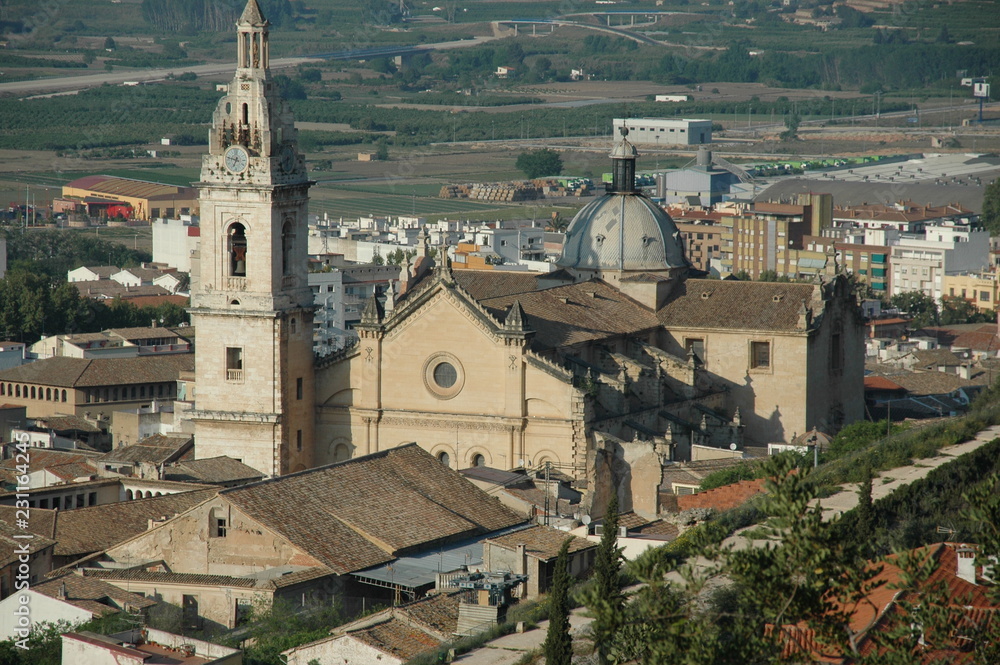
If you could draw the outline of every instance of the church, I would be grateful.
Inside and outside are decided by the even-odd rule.
[[[635,187],[636,151],[624,130],[610,155],[613,177],[607,192],[580,210],[568,228],[556,271],[547,273],[453,270],[444,251],[433,260],[426,234],[419,236],[416,257],[402,266],[398,291],[366,304],[355,345],[319,359],[312,352],[312,296],[306,282],[309,181],[290,110],[278,94],[269,72],[268,25],[255,0],[250,0],[239,22],[237,73],[215,112],[200,180],[202,238],[199,273],[193,281],[191,315],[197,329],[195,430],[197,457],[230,455],[273,477],[415,442],[451,468],[550,469],[588,489],[586,502],[599,514],[610,487],[617,487],[626,508],[653,512],[662,464],[702,454],[737,455],[744,445],[787,441],[814,428],[829,433],[863,417],[863,329],[861,313],[847,279],[833,274],[819,284],[759,283],[691,278],[679,232],[669,216]]]

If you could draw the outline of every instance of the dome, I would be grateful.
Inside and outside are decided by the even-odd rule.
[[[560,267],[582,270],[596,270],[611,271],[618,270],[642,272],[688,267],[678,229],[668,214],[644,196],[628,193],[604,195],[585,206],[575,216],[567,229],[561,257],[557,263]],[[624,253],[618,250],[623,239]],[[625,222],[623,229],[620,222],[624,218]]]

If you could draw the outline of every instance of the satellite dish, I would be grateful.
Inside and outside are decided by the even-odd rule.
[[[737,449],[737,445],[735,442],[730,444],[729,449],[732,451],[736,451]]]
[[[580,521],[585,525],[589,525],[590,524],[592,520],[590,516],[586,514],[585,514],[581,517]]]

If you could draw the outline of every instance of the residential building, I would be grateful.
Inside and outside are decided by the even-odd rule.
[[[890,296],[911,291],[920,291],[938,301],[946,293],[943,289],[944,276],[984,270],[989,266],[989,232],[969,226],[936,226],[928,229],[924,237],[901,236],[898,244],[891,247],[892,277],[890,281]]]
[[[106,636],[89,632],[70,632],[62,634],[62,665],[140,665],[158,663],[169,663],[173,665],[242,665],[242,651],[193,638],[188,635],[179,635],[148,627],[144,627]]]
[[[704,119],[640,118],[631,118],[627,119],[615,118],[613,122],[614,131],[618,132],[621,128],[628,127],[630,141],[638,145],[654,146],[710,144],[712,140],[712,121]]]
[[[64,503],[56,501],[34,502],[28,528],[40,543],[50,538],[55,543],[49,567],[41,566],[43,573],[66,566],[81,559],[110,548],[145,532],[152,526],[183,512],[215,495],[219,488],[190,483],[159,483],[159,492],[165,491],[165,486],[172,486],[174,493],[164,493],[146,498],[133,497],[139,490],[124,490],[121,483],[106,481],[103,485],[114,488],[113,502],[76,509],[64,509]],[[15,521],[17,508],[13,505],[0,505],[0,519],[7,523]],[[73,487],[63,487],[63,493],[72,491]],[[143,483],[147,487],[152,487],[151,483]]]
[[[688,259],[693,267],[701,271],[712,272],[712,262],[721,258],[723,227],[710,219],[705,221],[685,222],[674,217]]]
[[[888,245],[869,244],[863,243],[864,237],[848,236],[844,240],[832,235],[816,236],[809,235],[802,238],[805,249],[827,256],[834,252],[837,268],[847,274],[855,275],[858,280],[867,284],[877,293],[885,293],[888,289],[891,266],[890,261],[891,249]]]
[[[589,574],[593,567],[597,545],[584,539],[569,535],[564,531],[541,525],[488,539],[484,543],[484,565],[490,572],[506,572],[527,576],[524,586],[524,597],[535,598],[549,590],[555,570],[555,562],[560,549],[567,539],[571,539],[569,550],[569,570],[571,577],[582,578]]]
[[[0,544],[3,548],[3,553],[0,557],[0,601],[18,590],[17,581],[21,580],[34,586],[53,568],[52,557],[56,542],[49,537],[37,536],[24,540],[22,531],[13,527],[14,522],[0,524]],[[0,629],[2,629],[4,621],[17,618],[12,614],[0,619]]]
[[[434,586],[438,571],[448,572],[466,563],[470,544],[503,529],[520,526],[525,521],[412,443],[345,462],[265,481],[222,490],[206,500],[88,561],[83,573],[147,595],[155,592],[165,601],[190,610],[209,626],[236,627],[252,603],[284,598],[297,605],[333,600],[342,603],[348,612],[360,611],[364,597],[368,604],[398,596],[418,597]],[[424,556],[423,566],[398,564],[402,568],[422,571],[395,578],[393,564],[401,558]],[[442,570],[442,560],[455,563]],[[380,501],[373,503],[366,498],[378,495]]]
[[[1000,282],[998,278],[999,270],[993,268],[964,274],[944,275],[942,279],[942,296],[961,297],[972,303],[978,312],[995,312],[998,308],[998,297],[1000,297]]]
[[[28,418],[41,418],[58,415],[76,415],[103,420],[110,419],[112,412],[119,409],[133,409],[157,399],[173,399],[176,395],[179,372],[194,369],[193,354],[160,354],[128,358],[98,358],[90,359],[55,356],[0,372],[0,396],[8,403],[26,406]]]
[[[21,605],[19,596],[27,596],[30,609],[30,624],[75,625],[121,611],[132,612],[138,617],[145,615],[157,602],[129,592],[99,580],[85,578],[71,573],[64,573],[57,576],[37,580],[25,589],[0,601],[0,640],[20,639],[25,635],[17,631],[25,627],[18,624],[19,615],[14,612]],[[68,661],[75,665],[86,661]]]
[[[723,273],[736,273],[745,272],[755,279],[767,271],[794,278],[807,277],[833,273],[832,259],[820,250],[809,250],[804,243],[806,236],[817,236],[831,224],[832,197],[827,194],[803,194],[796,204],[756,202],[751,209],[722,217],[722,235],[721,264]]]
[[[162,479],[164,465],[173,463],[188,458],[193,458],[194,440],[190,435],[173,436],[157,434],[143,438],[133,445],[120,446],[94,460],[102,477],[126,477]]]
[[[307,665],[314,662],[331,663],[345,661],[355,665],[402,665],[416,656],[439,647],[457,638],[460,597],[465,593],[451,591],[431,595],[406,604],[389,608],[333,629],[330,636],[282,652],[287,665]]]
[[[941,225],[974,224],[978,221],[978,214],[960,204],[951,204],[938,206],[926,205],[919,205],[911,201],[901,201],[889,205],[881,203],[834,207],[833,218],[835,224],[873,229],[893,229],[901,233],[920,234],[932,227]]]
[[[191,273],[193,263],[192,259],[197,251],[200,240],[200,228],[196,216],[185,216],[178,218],[159,218],[151,221],[152,233],[152,248],[153,260],[158,263],[170,266],[183,273]]]
[[[192,349],[193,328],[138,327],[140,328],[114,329],[93,333],[66,334],[44,337],[29,348],[31,357],[38,359],[60,356],[79,358],[122,358],[143,355],[167,353],[189,353]]]

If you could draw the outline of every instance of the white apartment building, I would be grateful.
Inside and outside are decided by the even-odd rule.
[[[200,241],[200,230],[197,217],[186,215],[178,219],[156,219],[151,221],[152,231],[152,237],[153,261],[171,266],[181,272],[190,273],[192,266],[192,255],[197,251]]]
[[[943,293],[943,276],[982,270],[988,266],[990,241],[988,231],[975,229],[968,226],[941,225],[928,228],[923,237],[901,236],[897,244],[891,247],[892,276],[889,294],[894,295],[910,291],[920,291],[939,301]]]

